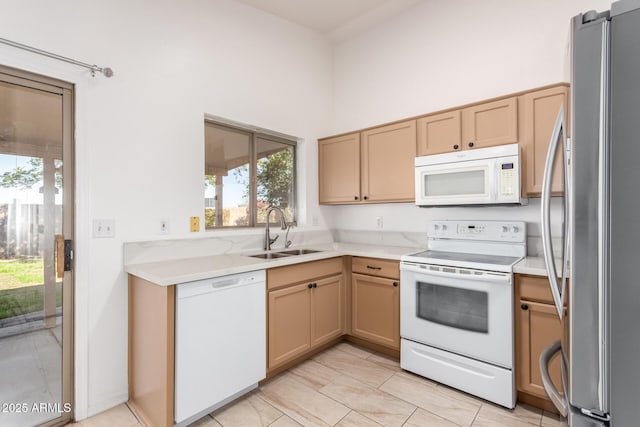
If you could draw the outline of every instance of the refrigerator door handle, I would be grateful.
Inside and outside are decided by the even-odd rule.
[[[568,406],[565,398],[555,387],[550,377],[549,370],[549,365],[550,361],[556,354],[561,352],[561,341],[559,340],[553,343],[540,354],[539,365],[544,389],[554,405],[563,417],[567,417],[568,413]],[[561,353],[559,357],[562,357]]]
[[[558,280],[558,276],[553,256],[551,232],[550,215],[551,183],[554,163],[556,158],[558,144],[562,139],[562,149],[565,156],[567,152],[567,145],[566,136],[564,130],[564,109],[561,105],[554,127],[548,150],[543,177],[541,200],[542,247],[550,286],[555,305],[560,319],[563,319],[564,305],[564,300],[566,281],[564,263],[565,265],[565,247],[567,247],[569,237],[567,232],[568,228],[567,205],[567,197],[563,198],[565,204],[563,209],[565,213],[565,233],[564,237],[565,241],[562,252],[562,276],[561,284]],[[568,173],[567,164],[563,164],[563,175],[566,194],[569,190]]]

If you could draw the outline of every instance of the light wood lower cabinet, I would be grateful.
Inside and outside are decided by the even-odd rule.
[[[344,333],[343,308],[343,295],[344,285],[342,275],[339,275],[315,281],[311,290],[310,307],[311,324],[310,325],[311,331],[310,335],[311,347],[320,345],[340,336]]]
[[[351,295],[352,299],[351,310],[351,335],[394,349],[399,351],[400,341],[400,335],[399,324],[400,320],[399,285],[399,262],[372,258],[353,257],[352,265]]]
[[[562,338],[562,326],[552,299],[547,278],[522,275],[516,275],[516,303],[515,307],[516,339],[516,382],[520,400],[547,410],[553,410],[553,406],[543,387],[539,365],[539,358],[542,351],[555,341]],[[559,357],[555,357],[550,366],[550,374],[553,382],[559,390],[562,390],[561,384],[560,361]]]
[[[352,335],[399,350],[400,339],[399,334],[399,280],[356,274],[352,274]]]
[[[268,354],[267,369],[272,370],[344,334],[344,299],[343,258],[325,260],[272,269],[267,271],[268,303]]]
[[[310,332],[310,291],[306,283],[269,292],[268,297],[268,327],[269,343],[268,356],[269,360],[268,364],[270,368],[279,365],[300,355],[307,351],[311,347]]]

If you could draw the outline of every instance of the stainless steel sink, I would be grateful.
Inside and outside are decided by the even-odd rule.
[[[292,256],[308,254],[322,252],[318,250],[306,249],[296,249],[292,250],[273,252],[268,252],[249,256],[262,259],[269,259],[285,257]]]
[[[322,252],[318,250],[306,249],[296,249],[294,250],[282,251],[278,253],[292,255],[299,255],[315,253],[320,252]]]
[[[250,257],[260,258],[263,259],[267,259],[280,258],[290,256],[287,254],[275,252],[269,252],[267,253],[263,253],[254,255],[250,255]]]

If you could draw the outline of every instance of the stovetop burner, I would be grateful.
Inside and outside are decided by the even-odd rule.
[[[509,266],[519,261],[522,257],[516,257],[470,253],[463,253],[440,251],[427,250],[425,251],[409,255],[411,258],[423,258],[429,262],[437,262],[438,260],[449,261],[456,261],[468,263],[473,263],[492,264],[502,266]]]
[[[428,232],[427,250],[401,257],[401,261],[417,264],[428,264],[502,272],[512,272],[512,266],[526,255],[526,223],[519,221],[459,221],[433,221],[429,223]]]

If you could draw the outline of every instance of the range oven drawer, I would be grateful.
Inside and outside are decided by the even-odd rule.
[[[471,359],[404,339],[401,339],[401,368],[445,384],[512,409],[515,405],[515,387],[513,371]]]

